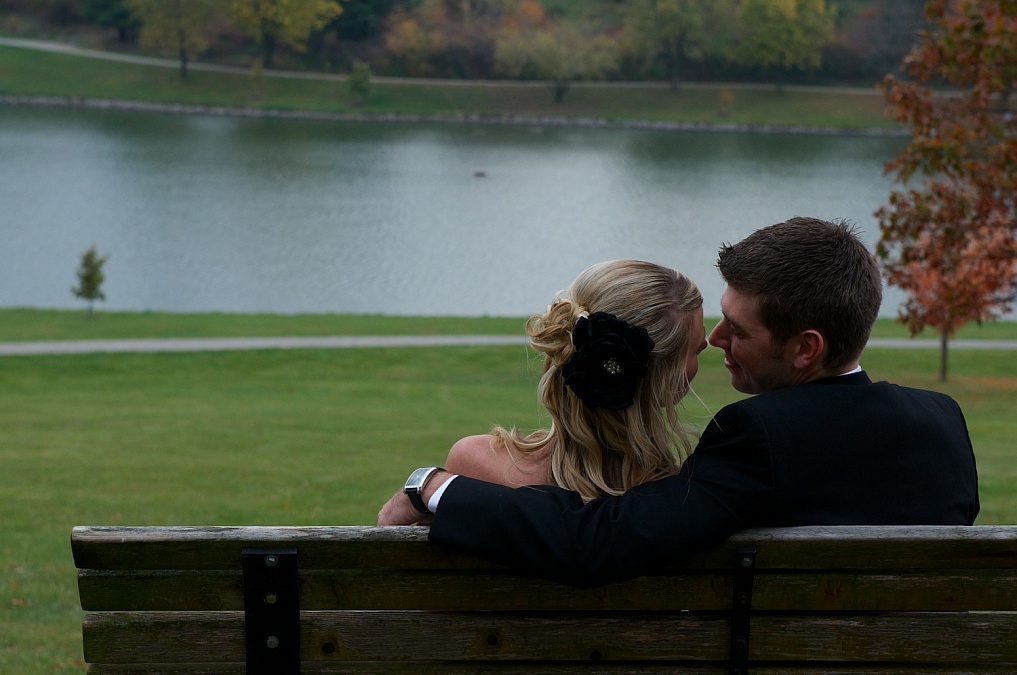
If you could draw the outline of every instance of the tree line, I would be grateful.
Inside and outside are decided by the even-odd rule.
[[[189,61],[199,57],[272,67],[281,61],[286,67],[348,72],[356,62],[367,63],[373,73],[384,75],[484,79],[501,78],[546,80],[554,85],[557,97],[563,96],[570,81],[590,79],[681,81],[874,82],[899,65],[924,21],[923,0],[661,0],[0,0],[0,15],[10,28],[29,21],[103,27],[119,45],[167,51],[180,58],[182,75]]]

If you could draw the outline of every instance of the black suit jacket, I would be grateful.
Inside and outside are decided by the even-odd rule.
[[[870,380],[864,372],[817,381],[755,396],[724,407],[711,421],[679,475],[638,486],[619,497],[599,499],[584,505],[578,494],[554,487],[507,488],[459,476],[445,490],[429,533],[433,542],[455,546],[504,564],[577,586],[597,585],[643,574],[717,543],[744,527],[873,524],[972,524],[979,510],[975,461],[962,411],[949,396]]]

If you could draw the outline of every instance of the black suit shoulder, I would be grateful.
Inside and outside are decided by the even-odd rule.
[[[755,506],[756,524],[777,525],[822,524],[971,524],[978,511],[977,480],[974,457],[963,415],[957,403],[945,394],[870,380],[863,372],[818,381],[763,394],[731,404],[721,411],[707,430],[696,453],[704,458],[715,449],[749,442],[758,446],[758,453],[766,453],[773,476],[772,498]]]

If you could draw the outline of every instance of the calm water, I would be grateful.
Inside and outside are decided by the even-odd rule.
[[[544,308],[551,296],[591,262],[631,256],[669,264],[691,275],[705,291],[708,314],[715,314],[722,286],[712,265],[718,245],[797,214],[849,219],[858,225],[871,245],[877,237],[873,212],[886,198],[891,186],[880,170],[903,141],[896,139],[653,132],[582,129],[280,121],[0,106],[0,306],[83,307],[70,291],[81,254],[94,243],[108,258],[105,309],[256,312],[364,312],[393,314],[524,315]],[[882,314],[892,315],[901,296],[890,294]]]

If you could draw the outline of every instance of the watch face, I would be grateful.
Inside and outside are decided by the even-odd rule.
[[[434,470],[434,467],[417,468],[409,477],[405,485],[405,489],[409,490],[412,489],[418,491],[423,487],[423,483],[428,475]]]
[[[409,498],[411,503],[415,509],[425,514],[430,513],[426,505],[423,501],[421,494],[423,486],[429,475],[437,469],[437,467],[426,467],[415,470],[409,477],[404,487],[404,492]]]

